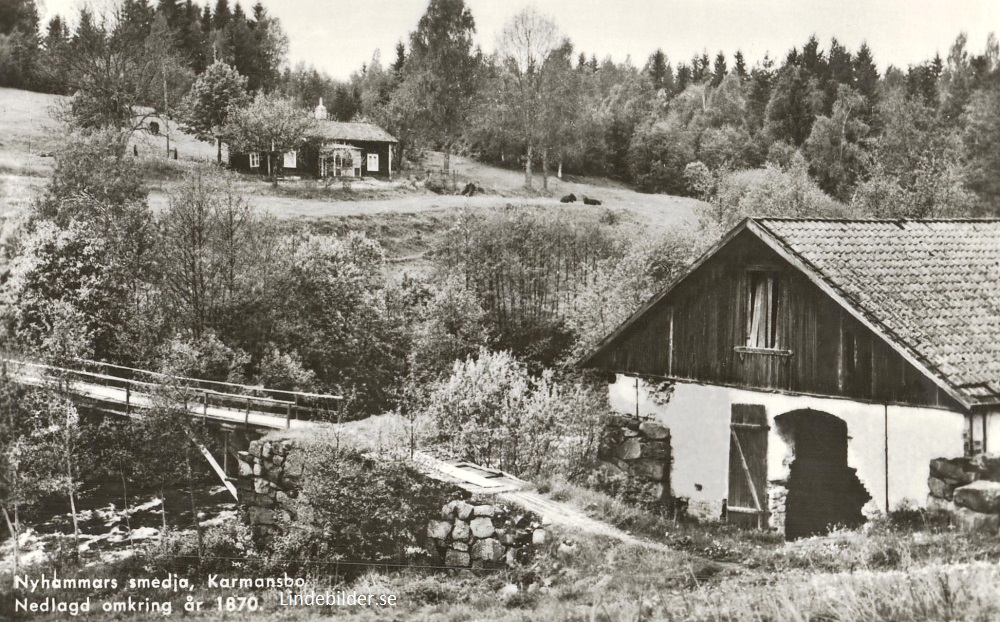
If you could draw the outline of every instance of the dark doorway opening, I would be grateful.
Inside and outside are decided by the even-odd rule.
[[[844,421],[828,413],[808,409],[789,412],[776,418],[776,424],[789,432],[794,454],[787,485],[785,528],[787,540],[827,533],[835,526],[856,527],[866,522],[861,509],[871,497],[857,477],[856,470],[847,465],[847,426]]]

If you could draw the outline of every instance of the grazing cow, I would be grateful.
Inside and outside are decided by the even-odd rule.
[[[481,190],[477,188],[475,184],[470,182],[465,185],[460,195],[472,197],[477,191],[481,192]]]
[[[584,196],[583,201],[585,205],[594,205],[598,206],[603,204],[600,200]]]
[[[571,203],[576,202],[577,198],[574,194],[570,194],[563,196],[560,200],[561,203]]]

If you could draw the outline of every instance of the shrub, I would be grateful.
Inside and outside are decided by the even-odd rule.
[[[558,381],[550,370],[537,377],[531,377],[525,365],[506,352],[494,353],[481,349],[477,357],[456,364],[450,377],[437,383],[430,392],[425,413],[435,424],[434,440],[448,448],[457,456],[485,466],[495,467],[530,478],[542,473],[560,472],[572,477],[587,469],[595,455],[600,420],[608,406],[602,393],[581,381]]]

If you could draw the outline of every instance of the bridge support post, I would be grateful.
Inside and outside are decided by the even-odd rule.
[[[125,407],[126,405],[125,412],[126,416],[130,416],[130,396],[131,394],[130,383],[126,381],[125,386]]]
[[[203,392],[203,425],[207,425],[208,396],[207,390]]]
[[[286,405],[286,429],[290,429],[291,414],[292,410],[292,406],[293,405],[290,404]]]

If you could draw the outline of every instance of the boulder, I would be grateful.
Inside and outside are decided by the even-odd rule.
[[[254,467],[248,462],[242,461],[244,460],[239,460],[238,464],[239,466],[239,476],[243,477],[247,477],[253,474]]]
[[[478,505],[473,507],[473,516],[480,517],[493,517],[496,513],[496,507],[492,505]]]
[[[275,514],[273,510],[267,508],[257,507],[251,507],[248,512],[251,525],[271,525],[275,524]]]
[[[644,458],[649,458],[661,460],[664,460],[670,457],[670,448],[669,444],[663,441],[648,441],[643,443],[642,443],[640,455]]]
[[[451,548],[458,551],[467,552],[469,551],[469,544],[465,542],[456,542],[451,542]]]
[[[455,506],[455,515],[458,519],[467,520],[472,517],[474,507],[470,504],[463,501],[458,501]]]
[[[660,440],[669,438],[670,434],[670,429],[659,423],[652,421],[645,421],[640,424],[640,430],[648,439],[655,440]]]
[[[495,562],[499,561],[503,558],[505,551],[503,545],[495,539],[491,538],[486,538],[473,543],[471,551],[472,559],[488,562]]]
[[[932,477],[928,479],[928,487],[931,496],[947,500],[952,499],[954,487],[942,480],[937,478]]]
[[[625,440],[618,448],[618,458],[624,460],[631,460],[639,458],[642,450],[641,445],[641,440],[637,437],[633,437]]]
[[[957,506],[981,513],[996,514],[1000,509],[1000,483],[981,480],[955,489],[953,496],[954,501]]]
[[[547,537],[547,532],[543,529],[536,529],[532,534],[532,545],[541,545],[545,544]]]
[[[940,513],[954,514],[957,508],[952,501],[929,495],[927,499],[926,510],[932,514],[942,514]]]
[[[632,466],[633,475],[647,479],[657,481],[666,479],[667,474],[667,470],[663,461],[644,458],[634,462]]]
[[[450,536],[455,540],[468,540],[471,533],[469,524],[461,520],[456,520]]]
[[[453,567],[468,567],[471,561],[469,553],[455,550],[450,548],[445,554],[445,565]]]
[[[962,458],[950,459],[939,458],[930,461],[930,476],[940,479],[957,486],[968,484],[978,479],[979,466],[971,459]]]
[[[982,479],[986,479],[992,481],[1000,481],[1000,455],[996,454],[986,454],[975,457],[975,462],[981,472]]]
[[[987,514],[977,512],[965,507],[958,507],[953,515],[955,524],[962,532],[971,533],[997,534],[1000,529],[1000,517],[996,514]]]
[[[427,534],[429,538],[439,539],[443,540],[447,539],[453,528],[452,523],[446,521],[432,520],[428,523]]]
[[[487,517],[476,517],[478,518],[473,518],[470,524],[470,529],[473,537],[478,538],[489,538],[494,535],[495,529],[491,518]]]
[[[455,507],[458,501],[451,501],[442,506],[441,517],[444,519],[449,520],[454,517],[454,513]]]

